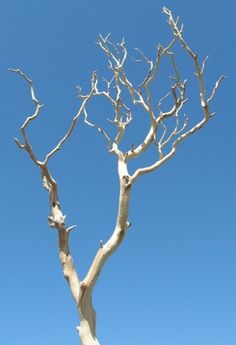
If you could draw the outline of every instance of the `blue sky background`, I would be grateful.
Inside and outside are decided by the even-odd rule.
[[[111,31],[114,42],[124,37],[130,49],[137,46],[149,56],[154,57],[155,44],[169,42],[170,31],[161,9],[165,5],[180,17],[185,26],[185,38],[202,58],[210,54],[206,75],[206,85],[210,90],[219,75],[224,74],[228,76],[219,91],[211,109],[218,113],[203,130],[183,143],[176,156],[158,171],[139,180],[133,191],[130,215],[132,226],[123,245],[108,263],[95,289],[94,302],[97,313],[97,333],[102,345],[236,345],[236,233],[235,228],[236,208],[235,67],[235,1],[167,1],[110,1],[0,0],[1,55],[0,60],[1,117],[0,130],[1,189],[0,206],[1,211],[0,246],[1,257],[0,330],[0,345],[75,345],[80,342],[75,328],[78,323],[76,309],[60,268],[57,250],[57,234],[48,227],[48,194],[42,189],[39,172],[25,154],[16,148],[12,138],[19,135],[19,126],[33,110],[27,86],[21,79],[7,71],[7,67],[21,67],[34,81],[38,97],[45,106],[39,119],[29,129],[29,138],[39,158],[44,156],[64,133],[79,106],[76,89],[78,83],[87,89],[91,73],[96,68],[100,76],[106,75],[105,58],[94,43],[99,33],[105,34]],[[106,240],[111,233],[115,220],[118,186],[115,157],[108,154],[102,137],[95,130],[86,127],[81,120],[72,137],[49,165],[59,185],[61,204],[70,224],[78,223],[78,229],[71,235],[71,247],[80,276],[85,274],[98,247],[100,239]],[[188,95],[194,97],[187,109],[189,117],[199,113],[197,93],[191,86]],[[102,101],[91,106],[91,112],[98,121],[102,116],[107,118],[107,109]],[[191,79],[190,65],[182,61],[182,76]],[[140,125],[136,128],[138,138],[143,135],[144,126]],[[163,83],[163,89],[156,91],[165,95],[167,84]],[[163,70],[168,80],[169,72],[164,62]]]

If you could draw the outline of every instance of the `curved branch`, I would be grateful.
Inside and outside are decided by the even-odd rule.
[[[176,152],[177,146],[185,139],[194,133],[199,130],[207,123],[209,119],[205,118],[204,119],[200,121],[197,125],[194,126],[189,130],[178,137],[173,143],[171,149],[168,154],[165,155],[161,154],[161,159],[160,159],[151,165],[142,168],[138,168],[135,172],[131,177],[131,179],[132,183],[137,180],[137,178],[145,174],[152,172],[156,170],[171,158]],[[184,124],[182,128],[186,127],[184,126]]]
[[[72,257],[70,253],[68,241],[70,232],[75,226],[66,227],[66,223],[65,221],[66,217],[63,213],[59,202],[57,182],[53,178],[47,166],[48,160],[56,151],[57,147],[49,154],[46,157],[44,162],[37,160],[36,156],[27,138],[26,130],[29,124],[38,117],[42,106],[36,97],[32,80],[25,75],[20,69],[9,69],[9,71],[17,73],[29,83],[32,100],[36,108],[34,114],[31,116],[27,117],[24,123],[21,127],[21,131],[24,143],[25,144],[20,144],[19,139],[14,139],[19,148],[26,150],[31,159],[40,169],[42,178],[43,186],[49,193],[50,207],[50,214],[48,218],[49,224],[52,228],[56,228],[58,230],[59,238],[59,254],[65,278],[66,278],[70,286],[74,298],[77,303],[79,299],[80,282],[76,271],[74,267]],[[71,128],[62,141],[58,144],[60,148],[63,143],[70,135],[76,123],[76,118],[74,118]],[[88,96],[88,97],[89,98],[92,94],[92,90]],[[81,111],[81,109],[76,116],[78,117]]]
[[[23,72],[19,69],[9,68],[8,70],[11,72],[19,74],[22,78],[26,80],[29,85],[30,88],[31,98],[35,106],[35,111],[33,115],[27,117],[22,126],[21,127],[21,131],[24,143],[22,145],[16,137],[15,141],[18,147],[27,151],[29,155],[32,160],[36,165],[40,166],[41,162],[37,159],[28,140],[26,133],[26,130],[29,124],[39,116],[42,105],[35,96],[35,93],[33,83],[31,79]]]
[[[93,74],[91,84],[91,89],[88,95],[84,96],[82,96],[83,100],[79,110],[73,119],[70,127],[66,134],[64,136],[54,148],[47,154],[43,163],[46,165],[51,157],[58,151],[59,151],[62,146],[67,140],[71,135],[77,123],[79,117],[84,110],[88,102],[92,97],[96,89],[97,85],[97,77],[95,72],[93,72]]]
[[[164,155],[162,149],[168,143],[176,136],[185,129],[187,122],[185,121],[182,128],[178,130],[178,112],[187,100],[184,99],[186,84],[186,80],[181,85],[178,69],[174,59],[173,53],[167,52],[171,59],[176,75],[175,79],[177,84],[172,88],[172,92],[175,102],[173,107],[168,113],[160,113],[158,119],[161,119],[160,124],[166,118],[173,115],[177,117],[176,125],[174,129],[166,140],[163,139],[166,133],[166,128],[164,128],[164,133],[156,144],[158,148],[160,159],[155,162],[151,165],[142,168],[138,168],[131,177],[131,181],[133,182],[141,175],[152,172],[158,168],[168,160],[175,154],[177,146],[185,139],[206,125],[212,115],[209,108],[209,103],[213,98],[220,84],[224,78],[222,75],[217,81],[209,98],[206,97],[206,92],[204,84],[203,75],[205,64],[207,59],[204,60],[201,67],[198,59],[198,55],[192,51],[190,47],[187,44],[182,35],[183,30],[183,26],[178,27],[178,19],[175,21],[170,10],[165,7],[164,6],[163,11],[168,17],[168,22],[175,38],[180,41],[182,47],[192,59],[195,67],[195,74],[198,80],[200,93],[200,102],[203,113],[203,119],[184,133],[179,136],[174,141],[168,154]],[[135,150],[129,152],[126,158],[132,157],[142,152],[147,149],[156,136],[156,132],[153,139],[153,132],[151,128],[149,133],[152,133],[148,137],[148,141],[143,143]],[[180,96],[178,99],[176,92],[176,88],[180,88]]]

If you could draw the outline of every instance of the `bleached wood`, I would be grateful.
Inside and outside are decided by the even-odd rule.
[[[39,161],[28,140],[26,131],[31,122],[39,117],[42,106],[36,96],[32,80],[23,72],[19,69],[8,69],[12,72],[19,74],[29,85],[32,102],[36,106],[33,114],[27,117],[21,128],[23,143],[15,139],[17,146],[26,151],[33,162],[40,170],[43,184],[49,195],[50,214],[48,218],[49,225],[58,231],[59,256],[64,276],[68,283],[78,311],[80,323],[77,329],[79,333],[82,345],[99,345],[96,333],[96,314],[92,304],[93,289],[106,262],[122,243],[131,224],[128,219],[130,198],[133,184],[141,176],[157,169],[175,155],[178,145],[183,141],[206,125],[213,113],[209,110],[209,104],[213,99],[224,76],[220,76],[208,97],[205,88],[203,75],[208,57],[200,64],[198,56],[189,46],[183,37],[183,25],[179,26],[179,19],[175,20],[170,10],[164,7],[163,11],[167,18],[173,37],[167,47],[157,46],[155,61],[148,58],[141,50],[136,48],[141,57],[136,62],[143,62],[148,66],[145,77],[136,87],[129,78],[125,66],[128,57],[128,53],[124,39],[118,44],[111,42],[109,34],[105,37],[99,34],[98,45],[106,55],[108,59],[108,66],[112,75],[110,80],[105,80],[106,90],[101,90],[98,77],[96,71],[92,74],[90,91],[87,95],[79,94],[82,103],[69,128],[53,149],[46,154],[44,160]],[[69,246],[69,234],[76,226],[67,226],[59,199],[57,183],[48,167],[49,161],[62,147],[72,134],[79,118],[84,113],[84,122],[88,125],[97,129],[103,136],[108,144],[108,151],[117,156],[117,167],[120,189],[116,222],[109,239],[104,243],[100,241],[97,252],[85,277],[81,280],[75,268]],[[187,116],[181,112],[188,99],[185,97],[187,85],[187,80],[181,80],[180,72],[172,50],[178,42],[192,60],[199,85],[199,94],[202,113],[202,119],[189,128]],[[128,126],[133,122],[132,106],[139,107],[147,114],[150,126],[142,141],[137,145],[125,151],[119,148]],[[114,110],[114,118],[108,121],[116,127],[116,133],[114,139],[106,129],[91,121],[86,107],[93,97],[102,97],[110,103]],[[173,84],[169,92],[157,102],[152,93],[152,86],[158,76],[161,61],[164,57],[168,58],[174,70]],[[130,160],[139,157],[152,145],[156,146],[158,158],[152,164],[137,168],[131,176],[129,173],[128,164]],[[163,111],[163,104],[168,98],[173,101],[168,111]],[[127,97],[122,97],[125,92],[129,94],[131,107],[127,101]],[[172,119],[173,127],[168,127],[167,119]]]

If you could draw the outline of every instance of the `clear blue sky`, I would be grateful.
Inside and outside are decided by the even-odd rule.
[[[206,128],[182,144],[176,156],[158,171],[141,179],[133,189],[130,218],[132,226],[123,245],[106,266],[95,290],[94,303],[97,313],[97,333],[102,345],[236,345],[236,339],[236,211],[236,170],[235,55],[235,1],[170,1],[110,1],[0,0],[1,53],[0,58],[1,117],[0,128],[1,191],[0,204],[1,211],[0,244],[1,261],[0,326],[0,345],[75,345],[80,343],[75,328],[78,322],[75,306],[61,271],[57,251],[57,234],[48,227],[48,194],[42,189],[39,173],[25,153],[18,150],[13,142],[26,115],[33,112],[28,90],[23,80],[6,71],[8,67],[21,67],[34,81],[38,97],[45,106],[39,120],[30,127],[29,138],[39,157],[43,157],[64,133],[79,106],[76,91],[77,83],[87,88],[92,70],[98,69],[100,75],[105,74],[104,57],[94,43],[99,33],[111,33],[115,42],[124,36],[130,49],[137,46],[153,57],[155,44],[168,42],[170,32],[160,8],[165,5],[180,17],[185,26],[185,37],[202,56],[211,55],[207,66],[206,83],[209,89],[220,74],[229,76],[218,92],[213,108],[216,115]],[[116,158],[108,154],[102,137],[80,121],[72,138],[52,161],[51,168],[59,185],[61,203],[70,224],[78,223],[78,229],[71,235],[71,247],[80,276],[85,274],[97,249],[100,239],[107,240],[114,226],[117,200]],[[107,115],[103,103],[99,102],[94,110],[96,118]],[[199,110],[193,100],[188,116],[196,114]],[[182,68],[183,77],[189,77],[188,67]]]

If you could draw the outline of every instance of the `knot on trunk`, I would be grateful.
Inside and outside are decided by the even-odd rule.
[[[124,180],[125,186],[126,188],[130,188],[131,187],[130,176],[129,175],[126,175],[122,176],[122,178],[123,182]]]
[[[60,208],[59,204],[55,203],[53,203],[51,211],[51,213],[48,218],[49,223],[50,227],[55,228],[59,228],[57,229],[63,228],[65,227],[65,223],[66,215],[63,215],[63,214]]]

